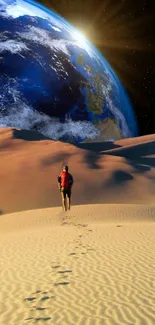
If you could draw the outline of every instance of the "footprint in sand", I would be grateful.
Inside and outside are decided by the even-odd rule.
[[[34,306],[30,309],[34,309],[40,311],[47,310],[47,308],[42,307],[38,307]]]
[[[29,298],[25,298],[24,301],[30,301],[30,302],[36,299],[36,297],[27,297]]]
[[[56,269],[62,267],[60,265],[56,265],[51,267],[54,269]]]
[[[26,319],[24,319],[28,321],[32,320],[36,322],[42,321],[43,322],[51,320],[51,317],[47,316],[45,317],[30,317]],[[42,312],[43,311],[49,309],[45,307],[41,307],[34,305],[30,307],[30,310],[34,310]],[[51,298],[55,298],[55,296],[53,295],[51,296],[45,296],[39,299],[39,301],[45,301]],[[35,297],[31,297],[29,298],[30,297],[23,299],[25,300],[32,301],[37,298]],[[41,292],[40,290],[37,290],[36,293],[40,294],[40,293],[44,294],[48,292],[43,291],[45,292]]]
[[[61,282],[60,280],[60,282],[56,282],[54,285],[56,286],[61,285],[67,285],[71,282],[67,281]]]
[[[36,317],[38,318],[32,317],[30,317],[25,320],[34,320],[35,322],[40,321],[46,321],[51,320],[51,317]]]
[[[65,273],[71,273],[73,271],[71,270],[61,270],[63,271],[59,271],[57,272],[62,274]]]
[[[35,321],[46,321],[51,320],[51,317],[39,317],[35,318]]]
[[[50,297],[49,296],[45,296],[41,298],[40,297],[40,301],[44,301],[50,299]]]
[[[69,225],[69,223],[65,221],[66,222],[62,222],[61,226],[68,225]]]
[[[89,225],[87,224],[78,224],[77,226],[83,227],[87,227]]]

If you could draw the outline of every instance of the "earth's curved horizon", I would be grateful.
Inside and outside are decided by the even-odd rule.
[[[58,14],[37,3],[32,1],[14,0],[0,0],[0,67],[1,71],[0,82],[1,91],[0,100],[0,127],[13,127],[30,130],[37,130],[44,135],[54,140],[66,141],[74,143],[100,141],[112,141],[123,138],[134,137],[138,135],[138,129],[134,112],[129,99],[123,86],[110,65],[102,55],[87,39],[79,38],[79,32]]]

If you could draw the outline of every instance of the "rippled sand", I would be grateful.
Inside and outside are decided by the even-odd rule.
[[[62,325],[155,325],[155,253],[155,206],[129,205],[84,205],[73,207],[70,213],[63,214],[60,208],[34,210],[0,216],[0,280],[1,284],[0,299],[0,324],[5,325],[41,324]]]

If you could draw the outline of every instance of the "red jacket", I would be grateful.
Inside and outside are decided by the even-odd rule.
[[[58,179],[59,184],[60,182],[61,187],[66,188],[70,187],[73,183],[73,178],[71,174],[66,171],[62,171],[59,176]]]

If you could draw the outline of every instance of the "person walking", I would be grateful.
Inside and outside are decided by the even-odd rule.
[[[71,204],[71,192],[73,184],[73,176],[68,172],[68,168],[69,169],[67,165],[65,165],[62,171],[58,177],[58,187],[60,191],[62,198],[62,206],[64,211],[67,211],[67,206],[68,206],[68,210],[70,210]],[[68,205],[67,203],[67,197],[68,199]]]

